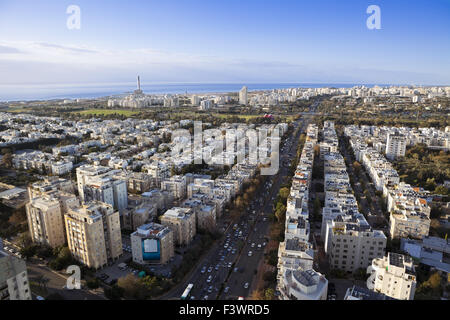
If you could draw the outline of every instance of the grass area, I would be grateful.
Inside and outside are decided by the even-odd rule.
[[[5,111],[13,113],[25,113],[33,111],[31,108],[17,108],[13,107],[15,108],[9,108],[5,110]]]
[[[115,114],[127,116],[131,116],[139,113],[140,112],[130,110],[112,109],[87,109],[89,110],[80,111],[76,111],[72,113],[78,113],[88,115],[106,115]]]
[[[232,114],[222,114],[214,113],[212,115],[218,118],[225,119],[232,117],[234,117],[234,116],[245,120],[257,118],[263,116],[261,115],[250,115]]]

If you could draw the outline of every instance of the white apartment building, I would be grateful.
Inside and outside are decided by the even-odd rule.
[[[62,175],[71,172],[71,171],[73,167],[73,163],[71,162],[67,162],[59,161],[55,163],[52,163],[52,171],[53,175]]]
[[[26,265],[25,261],[3,251],[3,244],[0,238],[0,300],[32,300],[32,298]]]
[[[406,152],[406,137],[403,135],[396,133],[392,134],[388,134],[386,146],[386,157],[391,160],[398,159],[396,158],[404,157]]]
[[[411,257],[404,255],[390,252],[386,257],[374,259],[371,265],[367,268],[367,272],[372,275],[367,279],[367,287],[371,290],[399,300],[413,300],[417,283],[415,273],[414,265]]]
[[[344,219],[340,216],[327,224],[327,232],[325,242],[326,252],[328,256],[331,268],[342,270],[349,272],[353,272],[361,268],[366,268],[371,264],[373,259],[379,257],[384,257],[387,238],[381,230],[372,230],[363,217],[357,223],[354,217],[345,216]]]
[[[283,300],[326,300],[327,298],[328,280],[321,274],[311,269],[307,270],[286,270],[283,276],[283,284],[279,289],[281,294],[280,299]]]

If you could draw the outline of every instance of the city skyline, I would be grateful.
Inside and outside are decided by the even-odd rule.
[[[30,1],[1,1],[0,28],[7,31],[0,42],[0,67],[6,76],[0,78],[0,85],[18,87],[33,84],[112,83],[127,82],[138,73],[147,83],[372,83],[440,85],[450,84],[449,43],[445,41],[450,25],[450,5],[448,1],[436,1],[429,3],[396,2],[378,1],[374,3],[356,0],[338,4],[330,1],[321,1],[314,4],[296,1],[266,2],[262,4],[252,1],[245,2],[229,1],[225,4],[215,1],[206,3],[201,1],[138,2],[118,3],[77,1],[81,11],[81,30],[70,30],[66,27],[68,1],[42,1],[38,4]],[[381,9],[381,30],[369,30],[366,25],[367,7],[373,3]]]

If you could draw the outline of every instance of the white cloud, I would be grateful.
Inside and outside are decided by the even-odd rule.
[[[306,62],[298,63],[287,61],[264,61],[226,58],[215,56],[186,54],[179,52],[167,52],[149,48],[114,50],[68,44],[58,44],[39,42],[0,42],[0,74],[9,76],[0,77],[0,85],[14,85],[36,83],[81,83],[130,81],[137,73],[145,77],[147,83],[152,82],[323,82],[404,83],[440,84],[450,80],[446,75],[428,74],[353,67],[343,68],[327,65],[310,65]]]

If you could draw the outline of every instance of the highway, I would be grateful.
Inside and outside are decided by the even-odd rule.
[[[304,118],[294,123],[294,132],[300,126],[297,135],[288,137],[284,145],[285,149],[280,150],[280,169],[276,175],[270,177],[260,186],[257,192],[260,196],[252,201],[247,210],[243,212],[238,221],[231,222],[227,225],[223,238],[215,243],[208,253],[204,255],[183,284],[178,286],[160,299],[179,299],[189,283],[194,284],[191,294],[191,299],[200,300],[217,300],[236,299],[240,296],[247,297],[253,281],[256,277],[256,269],[264,255],[264,243],[268,244],[269,221],[268,216],[272,211],[273,201],[276,197],[283,182],[282,178],[288,176],[291,161],[296,154],[300,134],[305,131],[308,122]],[[248,251],[253,251],[250,257]],[[243,287],[248,282],[248,288]]]

